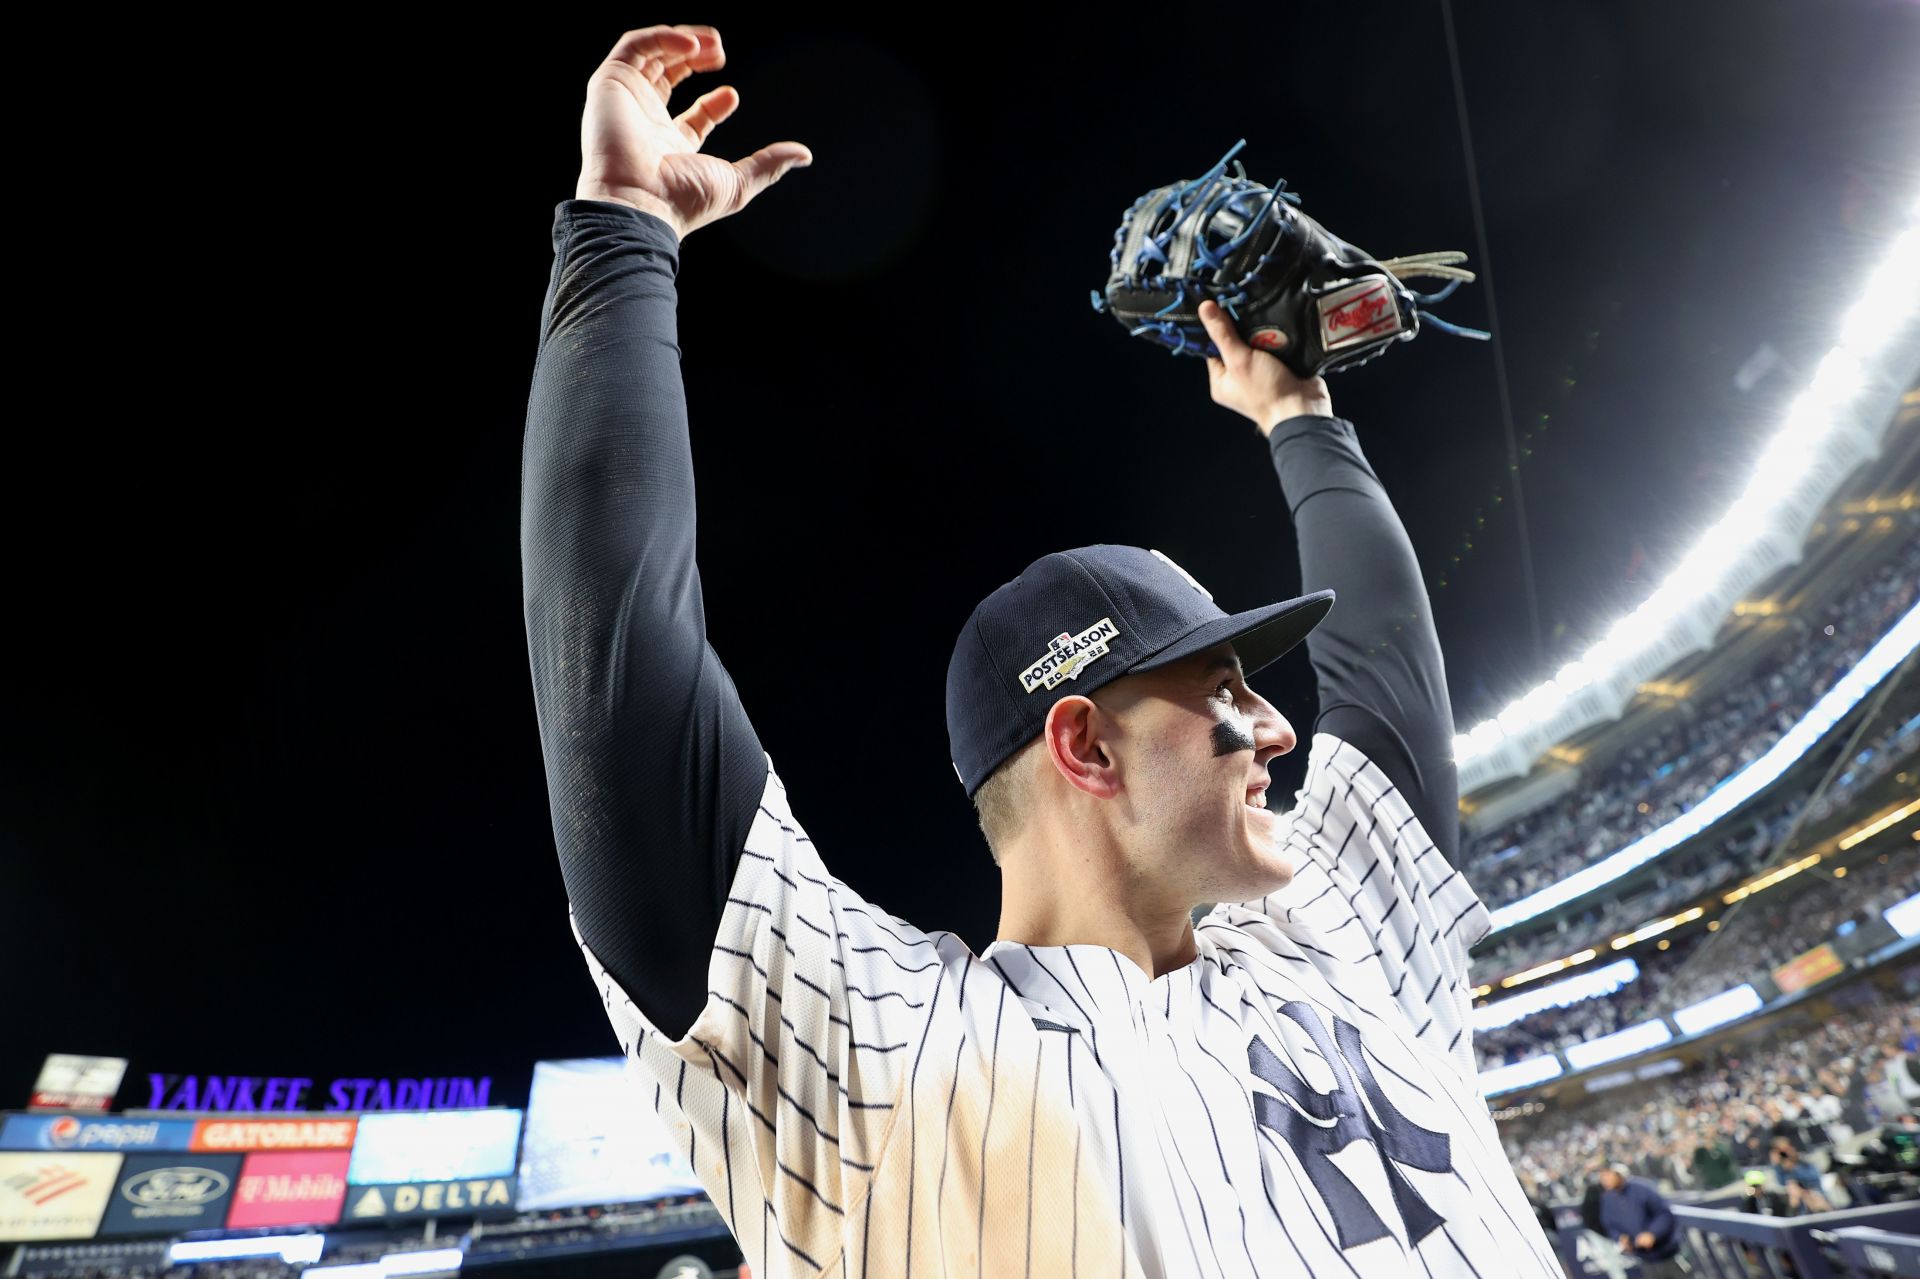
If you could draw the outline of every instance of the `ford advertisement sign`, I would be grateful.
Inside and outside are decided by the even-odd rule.
[[[223,1227],[243,1157],[236,1155],[147,1155],[127,1156],[99,1233],[112,1236],[161,1235]]]

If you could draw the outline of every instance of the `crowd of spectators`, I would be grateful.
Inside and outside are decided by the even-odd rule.
[[[1769,749],[1911,606],[1920,587],[1920,529],[1907,544],[1830,607],[1786,618],[1794,633],[1775,645],[1761,667],[1693,712],[1676,715],[1662,731],[1584,776],[1577,790],[1494,831],[1474,838],[1462,852],[1461,867],[1490,906],[1505,905],[1546,887],[1684,814],[1727,778]]]
[[[1844,1139],[1897,1116],[1881,1114],[1869,1094],[1892,1060],[1905,1052],[1920,1052],[1920,1001],[1909,1000],[1835,1016],[1810,1033],[1792,1027],[1761,1046],[1735,1045],[1721,1051],[1690,1073],[1661,1078],[1628,1097],[1604,1091],[1577,1103],[1501,1124],[1502,1140],[1526,1190],[1538,1202],[1580,1199],[1593,1169],[1604,1163],[1619,1163],[1670,1191],[1712,1190],[1738,1178],[1744,1168],[1768,1166],[1774,1142],[1787,1137],[1802,1151]]]
[[[1691,1004],[1766,973],[1837,934],[1848,923],[1857,926],[1880,917],[1882,910],[1920,892],[1920,856],[1902,851],[1857,865],[1844,880],[1814,872],[1739,902],[1722,916],[1717,933],[1700,927],[1676,937],[1666,952],[1648,948],[1638,960],[1639,977],[1612,994],[1542,1011],[1504,1027],[1475,1033],[1475,1046],[1483,1069],[1566,1048]]]
[[[1770,807],[1758,808],[1709,830],[1703,838],[1658,862],[1656,872],[1630,891],[1613,895],[1595,894],[1580,912],[1566,914],[1553,929],[1516,932],[1494,940],[1474,955],[1475,972],[1484,980],[1492,980],[1568,954],[1693,904],[1708,892],[1762,871],[1782,860],[1790,832],[1840,812],[1861,790],[1897,768],[1912,768],[1920,748],[1920,714],[1886,727],[1856,750],[1852,759],[1810,803],[1806,793],[1783,794]],[[1909,675],[1894,692],[1911,702],[1920,686],[1920,679]]]

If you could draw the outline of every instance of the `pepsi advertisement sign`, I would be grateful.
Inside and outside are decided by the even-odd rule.
[[[98,1233],[111,1236],[154,1235],[223,1228],[234,1187],[240,1175],[241,1155],[176,1154],[166,1155],[128,1155]]]
[[[192,1120],[135,1120],[67,1115],[8,1115],[0,1127],[0,1150],[113,1151],[155,1150],[160,1151],[185,1151],[189,1148],[195,1125]]]

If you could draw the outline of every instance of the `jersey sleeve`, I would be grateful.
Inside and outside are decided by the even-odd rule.
[[[1491,929],[1490,913],[1466,879],[1448,860],[1393,782],[1357,746],[1322,731],[1312,738],[1306,779],[1283,823],[1283,839],[1296,861],[1292,882],[1261,900],[1216,906],[1201,926],[1233,927],[1282,955],[1320,969],[1328,984],[1359,1002],[1389,999],[1418,1041],[1448,1058],[1470,1078],[1477,1071],[1470,1040],[1472,991],[1468,950]]]
[[[684,1153],[749,1257],[758,1258],[763,1247],[818,1265],[838,1250],[847,1214],[865,1194],[896,1109],[898,1093],[933,1011],[944,969],[949,983],[972,954],[951,932],[927,933],[877,907],[830,873],[787,804],[785,788],[768,760],[767,783],[734,874],[708,962],[706,1005],[684,1036],[668,1039],[582,940],[582,950],[623,1050],[672,1132],[687,1143]]]

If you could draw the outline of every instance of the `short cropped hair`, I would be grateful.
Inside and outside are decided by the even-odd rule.
[[[1020,830],[1033,793],[1034,758],[1042,739],[1037,738],[1004,760],[975,792],[974,803],[980,826],[996,866],[1001,865],[1001,852]]]

